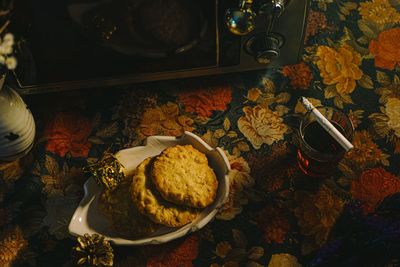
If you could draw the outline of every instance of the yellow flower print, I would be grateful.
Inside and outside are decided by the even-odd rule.
[[[284,135],[288,129],[287,126],[283,123],[283,119],[278,115],[278,113],[271,110],[267,107],[258,105],[252,108],[252,107],[247,106],[243,108],[245,115],[238,119],[238,128],[243,134],[251,143],[255,149],[259,149],[263,143],[270,145],[277,141],[284,139]]]
[[[382,138],[386,137],[386,140],[393,144],[395,149],[394,151],[396,154],[400,153],[400,99],[393,97],[388,97],[384,96],[381,98],[386,105],[380,108],[382,113],[374,113],[369,115],[369,119],[373,122],[373,134],[378,138]]]
[[[25,165],[24,167],[23,159],[19,159],[11,162],[0,162],[0,178],[6,182],[11,183],[19,179],[23,174]]]
[[[138,130],[138,134],[141,140],[148,136],[157,135],[168,135],[177,136],[183,134],[184,130],[192,131],[193,120],[186,116],[180,114],[178,105],[170,102],[159,107],[151,108],[146,109],[143,114]]]
[[[252,88],[248,91],[247,98],[248,100],[252,101],[256,101],[262,93],[260,89],[258,88]]]
[[[363,19],[371,21],[376,23],[382,25],[390,23],[400,23],[400,13],[396,11],[395,7],[392,7],[388,0],[373,0],[361,3],[360,2],[359,12]]]
[[[323,79],[323,83],[327,85],[335,85],[336,91],[340,94],[349,94],[353,92],[356,85],[355,81],[361,79],[363,73],[359,67],[361,63],[361,56],[356,52],[349,45],[345,44],[337,50],[333,48],[325,46],[319,46],[316,55],[320,58],[316,63],[320,71],[320,74]]]
[[[281,254],[273,254],[270,261],[268,265],[268,267],[300,267],[302,266],[298,261],[296,257],[292,255],[284,253],[279,253]]]
[[[396,98],[388,98],[386,103],[385,106],[385,113],[389,119],[387,125],[388,123],[389,128],[393,130],[395,135],[400,138],[400,99]]]
[[[300,101],[299,99],[294,109],[295,113],[300,113],[305,114],[307,112],[306,110]],[[313,105],[315,107],[319,107],[323,106],[320,100],[319,99],[311,98],[307,98]]]
[[[276,87],[274,81],[269,78],[265,77],[263,77],[261,82],[264,88],[264,90],[268,93],[274,93],[276,89]]]

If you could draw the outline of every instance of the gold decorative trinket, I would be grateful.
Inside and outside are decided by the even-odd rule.
[[[121,180],[123,180],[125,176],[123,171],[124,167],[113,154],[107,152],[99,161],[95,163],[84,168],[85,172],[90,172],[98,183],[102,185],[108,190],[114,190],[117,186]]]
[[[104,267],[113,266],[113,261],[114,257],[113,250],[109,242],[103,239],[105,238],[97,234],[90,235],[86,233],[86,234],[77,238],[78,243],[77,246],[73,247],[74,255],[77,260],[76,264],[79,266],[100,266]]]

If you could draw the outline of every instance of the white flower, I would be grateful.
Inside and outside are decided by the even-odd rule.
[[[1,44],[0,47],[0,55],[7,55],[6,47]]]
[[[229,182],[230,186],[228,199],[227,200],[222,207],[216,217],[222,220],[229,220],[233,219],[236,215],[241,213],[242,209],[242,205],[247,204],[248,200],[245,191],[250,188],[254,185],[254,178],[250,174],[250,168],[247,162],[243,157],[232,155],[225,151],[229,161],[231,167],[231,171],[229,173]]]
[[[273,143],[284,139],[284,135],[288,129],[286,125],[283,123],[283,119],[279,116],[278,112],[274,112],[267,107],[265,107],[258,105],[254,107],[247,106],[243,108],[244,116],[240,117],[238,121],[238,128],[243,134],[251,143],[255,149],[259,149],[261,145],[265,143],[271,146]]]
[[[11,70],[15,69],[17,65],[17,61],[15,57],[7,57],[5,61],[5,63],[8,69]]]
[[[4,55],[8,55],[12,53],[13,51],[13,45],[8,44],[10,43],[3,43],[5,42],[1,43],[0,48],[0,54]]]
[[[12,46],[14,43],[14,37],[11,33],[7,33],[4,37],[3,40],[3,44],[6,44],[6,46]]]
[[[12,53],[13,52],[14,38],[12,34],[9,33],[5,35],[2,41],[0,47],[0,54],[7,55]]]
[[[8,68],[7,69],[11,70],[15,69],[17,65],[17,61],[15,57],[13,56],[9,56],[13,53],[14,37],[11,33],[7,33],[3,38],[3,39],[0,38],[0,65],[4,65]]]

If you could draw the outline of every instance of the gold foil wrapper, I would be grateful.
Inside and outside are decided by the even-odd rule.
[[[113,154],[109,153],[105,153],[103,157],[97,162],[89,166],[85,167],[85,171],[91,173],[95,179],[99,184],[104,186],[108,190],[114,190],[117,186],[124,178],[125,176],[123,171],[124,167]]]

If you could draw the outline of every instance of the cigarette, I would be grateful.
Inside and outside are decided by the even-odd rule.
[[[343,136],[341,132],[337,130],[333,124],[327,119],[313,106],[311,102],[308,101],[305,97],[301,97],[301,102],[305,109],[310,112],[314,114],[316,118],[316,120],[333,138],[343,147],[345,151],[348,151],[353,148],[353,146],[345,136]]]

